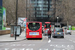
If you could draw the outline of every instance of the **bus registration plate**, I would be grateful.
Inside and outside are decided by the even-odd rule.
[[[29,35],[39,35],[39,32],[29,32]]]

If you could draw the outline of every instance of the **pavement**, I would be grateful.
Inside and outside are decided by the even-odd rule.
[[[8,42],[19,41],[26,39],[25,35],[25,31],[23,31],[20,36],[17,36],[15,41],[15,37],[11,37],[10,34],[2,35],[0,35],[0,42]]]

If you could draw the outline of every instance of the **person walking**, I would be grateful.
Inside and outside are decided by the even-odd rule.
[[[48,40],[51,39],[51,29],[50,27],[47,33],[48,33]]]

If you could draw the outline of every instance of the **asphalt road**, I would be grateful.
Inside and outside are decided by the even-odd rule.
[[[32,40],[34,39],[28,40],[24,40],[17,42],[10,42],[0,43],[0,50],[75,50],[75,35],[65,35],[65,37],[63,38],[52,38],[50,42],[47,37],[48,36],[43,36],[43,39],[41,40]]]

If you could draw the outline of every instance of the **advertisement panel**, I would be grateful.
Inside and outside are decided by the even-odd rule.
[[[20,25],[22,27],[26,27],[26,18],[22,17],[19,17],[18,20],[18,25]]]
[[[3,23],[2,27],[3,25],[2,30],[4,30],[6,29],[6,10],[3,6]]]
[[[6,9],[3,7],[1,7],[0,10],[0,30],[5,30],[6,29],[5,25],[6,27]]]

